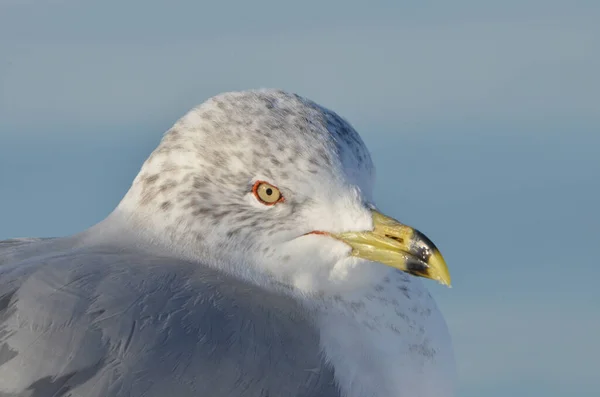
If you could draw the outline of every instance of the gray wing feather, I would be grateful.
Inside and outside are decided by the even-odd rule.
[[[136,252],[98,247],[72,248],[58,240],[0,242],[0,397],[53,397],[66,396],[97,397],[229,396],[339,396],[331,370],[321,357],[318,332],[302,309],[289,298],[245,283],[198,264]]]

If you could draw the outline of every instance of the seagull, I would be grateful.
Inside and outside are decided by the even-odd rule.
[[[103,221],[75,235],[58,238],[13,239],[0,242],[0,396],[5,397],[243,397],[451,397],[456,375],[451,339],[444,318],[421,280],[428,278],[449,286],[451,278],[441,253],[424,234],[378,211],[372,196],[375,172],[371,156],[355,129],[339,115],[305,98],[282,90],[262,89],[219,94],[188,112],[169,129],[143,165],[120,203]]]

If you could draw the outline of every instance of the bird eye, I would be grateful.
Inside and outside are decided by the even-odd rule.
[[[254,185],[252,190],[254,195],[260,202],[266,205],[273,205],[283,200],[283,196],[278,188],[266,182],[261,181],[257,181]]]

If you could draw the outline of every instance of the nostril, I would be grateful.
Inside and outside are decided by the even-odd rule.
[[[400,237],[395,236],[387,234],[385,236],[388,238],[392,239],[400,243],[404,243],[404,239],[403,239]]]

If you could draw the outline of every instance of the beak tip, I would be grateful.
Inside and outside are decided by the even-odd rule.
[[[434,249],[432,254],[428,261],[430,272],[434,273],[432,278],[439,282],[441,284],[451,288],[451,277],[446,263],[441,253],[436,249]]]
[[[445,280],[441,279],[437,279],[438,283],[442,285],[447,287],[448,288],[452,288],[451,280],[449,279]]]

